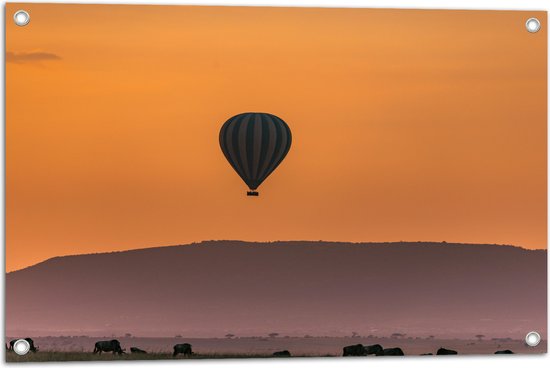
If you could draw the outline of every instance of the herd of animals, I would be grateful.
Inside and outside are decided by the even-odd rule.
[[[343,347],[343,356],[366,356],[370,355],[381,356],[403,356],[405,355],[402,349],[398,347],[384,349],[380,344],[366,346],[361,344],[356,344]],[[112,340],[96,341],[93,352],[95,354],[100,354],[103,352],[111,352],[114,354],[126,354],[125,349],[122,349],[120,342],[115,339]],[[181,354],[185,357],[191,357],[193,353],[191,344],[185,343],[173,345],[173,357]],[[457,355],[458,351],[447,349],[442,347],[437,350],[436,355]],[[273,353],[273,357],[291,357],[291,353],[287,350],[279,351]],[[30,338],[24,338],[29,344],[31,352],[37,352],[39,347],[34,345],[34,341]],[[131,354],[146,354],[147,352],[137,347],[130,347]],[[13,351],[17,339],[13,339],[6,346],[7,351]],[[515,354],[510,350],[499,350],[493,354]],[[431,353],[426,353],[420,355],[434,355]]]
[[[343,348],[343,356],[366,356],[370,355],[381,356],[403,356],[405,355],[402,349],[398,347],[384,349],[380,344],[370,345],[367,346],[360,344],[353,345],[347,346]],[[442,347],[437,350],[436,355],[456,355],[459,353],[457,351],[448,349]],[[495,352],[495,354],[515,354],[510,350],[500,350]],[[420,355],[434,355],[431,353],[426,353]]]
[[[115,339],[112,340],[98,341],[95,343],[93,353],[96,354],[100,354],[103,352],[111,352],[114,354],[126,354],[125,349],[122,349],[121,345],[119,341]],[[179,354],[186,356],[190,356],[193,354],[191,345],[187,343],[183,343],[181,344],[177,344],[173,346],[173,356],[177,356]],[[31,352],[35,353],[39,350],[39,346],[35,346],[33,339],[26,337],[28,338],[23,339],[29,343],[29,347]],[[130,350],[132,354],[146,354],[147,352],[137,347],[131,347]],[[17,339],[13,339],[6,346],[7,351],[14,351],[14,347]]]

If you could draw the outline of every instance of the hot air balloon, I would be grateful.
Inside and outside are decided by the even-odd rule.
[[[277,116],[266,113],[243,113],[232,117],[224,123],[220,131],[219,138],[221,150],[230,164],[250,189],[247,193],[248,196],[258,196],[257,189],[261,184],[278,166],[283,160],[289,151],[292,139],[291,132],[287,124]]]

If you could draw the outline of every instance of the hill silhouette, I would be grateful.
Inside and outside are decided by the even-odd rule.
[[[546,250],[528,250],[518,247],[498,245],[436,243],[373,243],[289,242],[258,243],[234,241],[207,241],[201,243],[118,252],[58,257],[6,275],[6,332],[8,336],[77,334],[102,335],[130,333],[143,336],[223,336],[229,332],[240,336],[263,335],[273,331],[285,335],[350,335],[352,330],[364,335],[384,336],[397,332],[410,336],[469,337],[476,335],[522,338],[531,329],[546,335]]]

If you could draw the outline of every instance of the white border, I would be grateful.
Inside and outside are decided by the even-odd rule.
[[[299,358],[279,360],[271,359],[227,360],[212,360],[179,362],[171,361],[148,361],[140,362],[134,361],[110,363],[106,362],[92,363],[88,362],[68,363],[72,367],[85,367],[91,364],[108,367],[114,366],[125,367],[151,367],[160,365],[173,367],[183,365],[193,367],[315,367],[393,367],[397,366],[405,368],[412,367],[420,368],[429,367],[463,368],[466,364],[472,367],[498,367],[509,368],[522,366],[526,368],[547,367],[550,362],[550,354],[528,356],[499,356],[425,357],[354,359],[322,358]],[[69,0],[63,1],[52,0],[48,1],[33,0],[20,2],[45,3],[72,3],[105,4],[204,5],[261,6],[349,7],[376,8],[443,9],[532,10],[549,10],[550,4],[549,0],[390,0],[247,0],[222,0],[212,1],[204,0],[182,1],[142,1],[138,0],[128,1],[88,1],[84,0],[76,1]],[[1,129],[0,164],[4,173],[4,129]],[[0,336],[4,335],[4,304],[0,302]],[[1,106],[3,121],[5,116],[4,88],[1,88]],[[4,210],[1,214],[0,228],[4,240]],[[0,42],[2,50],[4,49],[4,24],[2,24]],[[0,365],[4,366],[4,348],[0,345]],[[1,75],[2,87],[4,84],[4,57],[1,57],[2,71]],[[4,276],[2,272],[0,289],[4,297]],[[5,5],[6,1],[2,1],[4,15],[2,22],[8,17],[5,13]],[[4,264],[4,251],[0,251],[0,262]],[[0,198],[0,207],[5,208],[3,194]],[[4,194],[4,181],[0,181],[1,191]],[[33,367],[53,365],[35,363]],[[524,301],[528,309],[529,301]],[[0,341],[5,341],[3,336]]]
[[[105,1],[97,0],[93,1],[83,0],[52,0],[48,1],[40,0],[29,0],[27,1],[2,1],[2,3],[62,3],[85,4],[139,4],[162,5],[201,5],[250,6],[268,6],[291,7],[324,7],[347,8],[388,8],[411,9],[477,9],[481,10],[485,9],[490,10],[548,10],[547,1],[539,0],[446,0],[219,0],[215,1],[203,0],[180,1],[176,0],[163,0],[159,1],[149,0],[109,0]]]

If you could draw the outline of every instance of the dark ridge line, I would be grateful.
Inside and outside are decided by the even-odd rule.
[[[65,255],[52,257],[32,265],[5,273],[8,275],[18,272],[37,267],[51,261],[62,259],[77,257],[106,255],[113,254],[119,254],[144,251],[173,248],[192,246],[206,246],[210,244],[222,243],[226,242],[228,246],[241,245],[252,245],[263,246],[281,244],[290,245],[293,243],[307,243],[304,245],[359,245],[363,246],[404,245],[408,245],[451,246],[487,246],[513,248],[519,250],[531,252],[542,251],[546,252],[548,249],[530,249],[515,245],[508,244],[486,243],[455,243],[443,241],[438,242],[432,241],[406,241],[384,242],[355,242],[333,241],[327,241],[321,240],[317,241],[307,240],[288,240],[266,241],[254,241],[232,240],[227,239],[225,240],[206,240],[184,244],[157,246],[106,252],[99,252]]]

